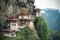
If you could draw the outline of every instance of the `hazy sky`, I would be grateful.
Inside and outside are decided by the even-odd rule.
[[[44,9],[45,8],[52,8],[59,9],[60,11],[60,0],[35,0],[35,6],[38,8]]]

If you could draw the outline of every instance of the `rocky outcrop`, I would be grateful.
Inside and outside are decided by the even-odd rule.
[[[33,11],[35,7],[34,5],[34,1],[36,0],[0,0],[0,21],[2,22],[6,19],[4,18],[10,17],[16,13],[19,14],[17,13],[20,9],[21,11],[21,8],[30,8],[31,10],[29,11]]]

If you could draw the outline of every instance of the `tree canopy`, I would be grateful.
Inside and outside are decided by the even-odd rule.
[[[39,16],[40,17],[36,17],[34,23],[35,27],[37,31],[37,33],[41,40],[48,40],[48,31],[47,24],[43,17]]]

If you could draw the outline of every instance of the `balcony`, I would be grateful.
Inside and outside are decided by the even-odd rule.
[[[14,33],[4,33],[3,35],[6,37],[16,37],[16,34]]]
[[[30,15],[28,16],[19,16],[19,19],[35,19],[35,17]]]

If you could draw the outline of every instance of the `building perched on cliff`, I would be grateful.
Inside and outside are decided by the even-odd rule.
[[[33,24],[35,17],[39,16],[40,9],[37,8],[36,9],[34,3],[35,0],[5,0],[5,7],[6,9],[5,9],[6,11],[5,12],[6,12],[6,15],[9,17],[6,17],[6,21],[9,24],[5,24],[5,25],[3,29],[4,29],[4,36],[7,36],[8,38],[10,36],[14,37],[16,34],[17,31],[19,31],[20,28],[29,27],[30,29],[33,29],[34,28],[34,23]],[[14,30],[12,30],[13,28]],[[12,16],[14,16],[12,17]],[[10,30],[8,31],[8,30]],[[12,19],[11,18],[12,18]],[[8,22],[9,22],[9,23]],[[14,28],[15,28],[15,29]],[[17,30],[16,29],[17,29]],[[11,33],[11,34],[10,34]],[[8,35],[7,35],[8,34]],[[13,34],[13,35],[12,35]]]

